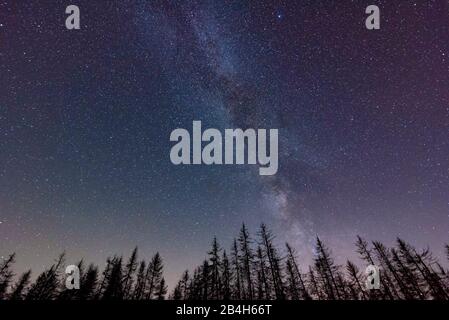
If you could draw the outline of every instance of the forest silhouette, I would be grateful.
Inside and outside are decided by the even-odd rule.
[[[169,294],[163,274],[163,258],[157,253],[148,261],[139,258],[137,246],[128,259],[116,255],[108,258],[104,270],[99,270],[98,266],[80,261],[77,265],[80,271],[80,288],[75,290],[67,289],[65,285],[64,254],[60,255],[53,265],[41,273],[31,282],[31,269],[18,276],[14,273],[15,254],[11,254],[0,263],[0,300],[209,300],[449,300],[449,273],[432,254],[428,249],[419,251],[409,244],[398,238],[394,247],[390,248],[377,241],[369,242],[358,236],[354,247],[361,260],[355,263],[348,260],[344,266],[336,264],[328,247],[317,236],[313,263],[305,270],[293,247],[287,243],[282,250],[274,241],[274,234],[262,223],[256,235],[252,236],[243,224],[229,251],[222,248],[214,237],[206,259],[192,271],[186,270]],[[369,265],[377,265],[380,271],[380,288],[376,290],[367,290],[365,268]],[[445,245],[447,256],[449,260],[449,246]]]

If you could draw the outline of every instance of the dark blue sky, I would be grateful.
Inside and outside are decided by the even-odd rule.
[[[333,250],[338,260],[353,256],[355,235],[390,243],[398,236],[420,247],[430,246],[440,256],[449,231],[449,1],[374,1],[381,9],[381,31],[368,31],[365,27],[367,1],[260,1],[256,2],[230,1],[7,1],[1,0],[0,13],[0,255],[17,251],[19,268],[40,270],[65,249],[71,262],[81,258],[101,264],[109,254],[130,252],[137,244],[144,258],[159,250],[165,260],[169,283],[204,257],[214,234],[227,248],[244,220],[253,232],[262,221],[272,227],[279,243],[290,241],[307,263],[310,258],[312,243],[318,233]],[[204,128],[279,128],[279,173],[273,177],[260,177],[255,166],[173,166],[169,159],[171,131],[179,127],[191,130],[192,120],[202,120]],[[81,9],[81,30],[65,30],[65,6],[76,3]]]

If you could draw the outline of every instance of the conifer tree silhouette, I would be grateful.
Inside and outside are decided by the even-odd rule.
[[[223,251],[222,262],[222,277],[221,275],[222,281],[222,286],[221,297],[223,300],[227,300],[231,299],[231,285],[232,277],[229,260],[226,253],[226,250]]]
[[[210,285],[210,277],[209,264],[207,260],[204,260],[203,265],[201,271],[201,280],[202,296],[202,300],[208,300],[210,297],[209,289]]]
[[[157,284],[156,293],[156,297],[154,297],[158,300],[165,300],[165,296],[167,292],[167,287],[165,283],[165,279],[162,277],[158,285]]]
[[[22,274],[15,285],[12,289],[12,291],[9,297],[10,300],[23,300],[25,296],[26,292],[25,292],[30,282],[31,273],[31,269]]]
[[[245,291],[247,295],[245,295],[242,297],[251,300],[253,299],[253,286],[252,269],[253,259],[254,255],[251,246],[251,241],[248,230],[244,224],[242,224],[238,240],[240,247],[241,256],[240,257],[240,264],[241,264],[244,276],[240,281],[243,281],[245,284]]]
[[[273,286],[276,299],[281,300],[285,299],[285,295],[284,286],[282,278],[283,278],[281,267],[281,259],[278,254],[277,250],[273,243],[273,237],[271,233],[267,228],[265,224],[261,224],[259,235],[261,240],[261,244],[263,253],[267,258],[269,268],[269,272]]]
[[[7,291],[8,288],[14,275],[13,271],[12,270],[12,265],[14,264],[15,260],[15,253],[14,253],[10,255],[0,264],[0,300],[5,299]]]
[[[337,283],[337,275],[339,272],[339,267],[335,265],[330,253],[329,249],[323,244],[319,237],[317,237],[315,251],[316,251],[315,262],[315,269],[319,277],[320,281],[324,286],[324,291],[329,299],[333,300],[338,299],[342,299],[342,293],[338,284]]]
[[[111,261],[111,266],[110,271],[105,289],[103,294],[102,299],[107,300],[118,300],[123,299],[123,285],[122,278],[123,280],[122,269],[122,257],[114,257]]]
[[[365,291],[362,278],[361,278],[359,269],[358,268],[355,264],[348,260],[346,265],[346,269],[348,274],[348,284],[350,287],[352,299],[357,300],[368,300],[369,298],[368,294]]]
[[[162,259],[158,251],[153,257],[150,262],[147,269],[146,278],[145,295],[145,299],[150,300],[154,298],[157,293],[157,289],[162,279],[163,268],[163,264]]]
[[[258,294],[257,296],[259,300],[270,300],[272,296],[271,291],[272,286],[268,278],[268,272],[269,274],[266,258],[267,257],[263,254],[261,246],[257,246],[257,251],[256,269],[257,275],[257,283]]]
[[[222,267],[222,264],[220,255],[221,249],[215,236],[212,243],[212,247],[210,252],[208,252],[210,264],[209,268],[210,276],[210,297],[217,300],[220,299],[221,288],[222,284],[222,280],[220,275],[220,271]]]
[[[290,262],[292,266],[294,275],[297,277],[299,296],[300,299],[309,300],[310,296],[307,290],[305,282],[301,273],[299,269],[298,264],[296,260],[296,256],[295,251],[289,244],[290,243],[286,243],[287,254],[287,258]]]
[[[369,292],[370,298],[376,300],[381,298],[391,300],[398,298],[398,294],[396,290],[392,285],[392,282],[388,273],[382,270],[380,279],[381,285],[381,295],[378,294],[377,290],[372,290]],[[359,236],[357,236],[357,240],[356,245],[357,251],[361,257],[367,265],[376,265],[372,251],[368,246],[367,242]]]
[[[133,282],[134,282],[134,275],[137,269],[137,247],[135,247],[125,267],[124,273],[123,284],[123,291],[124,299],[129,299],[131,298]]]
[[[101,299],[108,284],[110,277],[113,265],[113,260],[109,256],[106,261],[106,265],[105,268],[102,273],[102,278],[101,280],[95,296],[95,299]]]
[[[232,295],[233,299],[238,300],[242,299],[245,295],[244,290],[242,287],[242,275],[241,277],[242,271],[241,273],[240,257],[236,238],[234,239],[231,252],[232,261],[231,262],[231,273],[234,274],[232,285],[233,286]]]
[[[63,252],[58,258],[55,264],[54,264],[48,269],[43,272],[38,276],[36,280],[31,286],[26,296],[26,300],[51,300],[55,298],[58,293],[57,290],[60,285],[60,276],[64,262],[65,255]]]
[[[134,300],[140,300],[143,298],[146,284],[146,265],[145,261],[141,261],[138,268],[137,277],[132,296]]]
[[[186,269],[169,295],[169,299],[180,300],[239,300],[243,299],[258,300],[280,299],[301,300],[315,299],[322,300],[396,300],[400,299],[415,300],[449,300],[449,281],[447,269],[426,249],[418,252],[413,246],[398,238],[393,247],[388,247],[378,241],[373,241],[371,246],[357,235],[356,252],[360,255],[361,263],[354,263],[348,260],[343,268],[336,264],[328,247],[317,236],[313,265],[309,266],[305,275],[301,271],[298,257],[293,247],[286,243],[283,252],[277,248],[273,234],[263,223],[257,234],[257,242],[253,240],[244,223],[239,231],[238,238],[233,240],[229,258],[226,251],[219,244],[217,238],[213,237],[211,248],[202,264],[195,268],[191,274]],[[80,290],[71,290],[65,287],[64,253],[57,258],[54,264],[39,274],[34,281],[31,281],[31,270],[20,275],[16,281],[13,269],[15,258],[14,253],[0,262],[0,300],[92,300],[96,299],[113,300],[165,300],[168,288],[163,273],[163,261],[158,251],[147,264],[145,260],[138,261],[136,246],[125,264],[121,256],[114,255],[106,260],[106,264],[101,274],[97,266],[91,264],[86,268],[82,259],[77,265],[80,277]],[[379,266],[380,276],[380,290],[368,290],[365,285],[366,275],[360,270],[369,265]],[[449,249],[446,244],[446,249],[449,257]]]
[[[83,300],[89,300],[93,299],[95,295],[95,291],[98,281],[98,268],[92,264],[90,264],[86,272],[83,273],[80,279],[80,289],[76,291],[76,299]]]

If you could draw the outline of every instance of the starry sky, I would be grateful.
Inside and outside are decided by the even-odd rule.
[[[214,235],[227,249],[243,221],[253,233],[262,221],[272,228],[279,244],[288,241],[295,246],[305,266],[310,260],[315,236],[320,235],[340,261],[354,256],[355,235],[391,244],[398,235],[418,247],[430,247],[437,256],[443,256],[443,245],[449,238],[449,0],[410,1],[328,1],[312,0],[284,1],[146,1],[142,0],[116,1],[0,1],[0,257],[16,251],[18,272],[30,268],[38,273],[65,249],[69,263],[83,257],[102,266],[107,255],[128,254],[137,244],[140,256],[148,259],[158,250],[165,260],[165,274],[171,286],[185,268],[191,268],[203,260]],[[204,128],[279,128],[279,172],[273,176],[259,176],[257,166],[174,166],[170,161],[170,132],[177,128],[191,129],[193,120],[201,120]],[[65,29],[65,8],[72,3],[81,7],[81,30]],[[372,31],[365,29],[365,8],[374,3],[381,9],[381,29]]]

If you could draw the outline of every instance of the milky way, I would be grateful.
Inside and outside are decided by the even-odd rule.
[[[109,254],[130,252],[137,244],[141,256],[148,257],[158,250],[165,259],[167,276],[171,284],[185,268],[190,268],[204,258],[214,234],[226,248],[244,221],[254,232],[262,221],[271,226],[280,244],[287,240],[296,246],[305,264],[310,260],[314,238],[318,235],[333,249],[338,261],[353,255],[355,235],[390,243],[398,236],[420,247],[430,246],[440,256],[449,231],[449,4],[444,0],[408,2],[375,1],[381,10],[381,29],[372,31],[365,29],[365,8],[372,2],[354,1],[209,1],[60,1],[56,3],[2,1],[0,10],[0,256],[16,251],[20,269],[40,270],[64,250],[73,262],[82,257],[101,265]],[[193,120],[200,120],[206,128],[279,128],[279,172],[273,177],[261,177],[254,166],[175,166],[169,161],[171,130],[191,127]],[[76,3],[81,9],[81,30],[65,30],[65,6]]]

